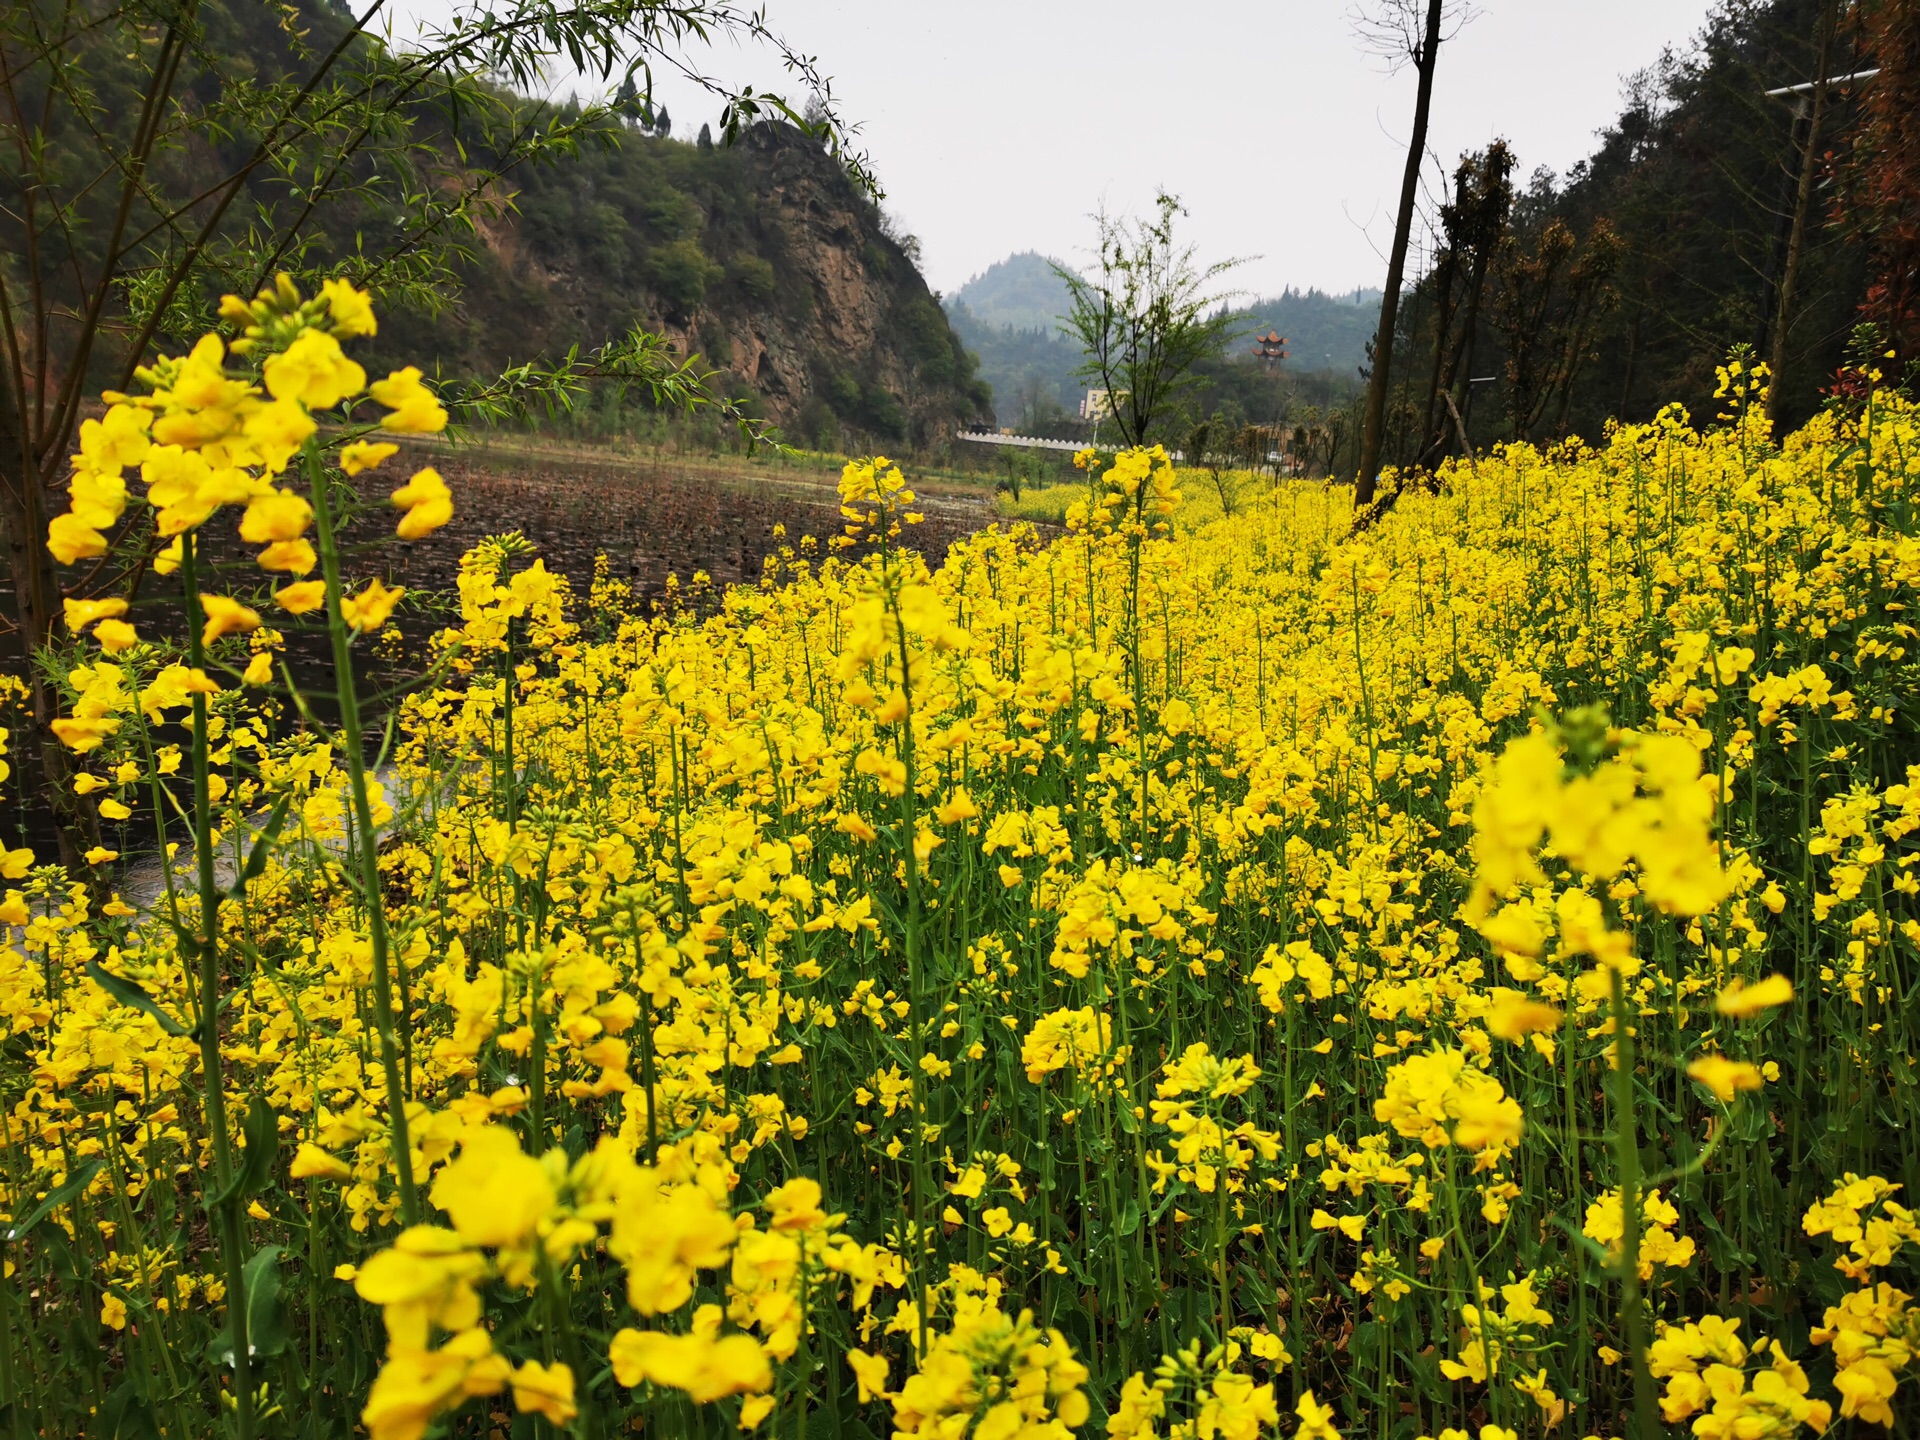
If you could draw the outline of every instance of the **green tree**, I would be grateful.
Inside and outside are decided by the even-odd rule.
[[[1795,107],[1804,115],[1805,138],[1796,155],[1797,178],[1787,244],[1775,297],[1775,310],[1771,324],[1770,368],[1776,380],[1768,395],[1768,417],[1778,423],[1780,416],[1779,399],[1790,359],[1789,337],[1794,316],[1794,299],[1810,221],[1816,169],[1828,106],[1831,63],[1839,12],[1838,0],[1827,0],[1821,10],[1816,41],[1817,63],[1810,96]],[[1803,128],[1796,122],[1796,135]]]
[[[43,545],[86,395],[125,387],[158,346],[202,331],[221,292],[251,295],[283,270],[309,289],[319,275],[341,275],[374,290],[384,308],[444,309],[477,219],[504,204],[503,182],[514,171],[616,136],[620,94],[649,112],[656,67],[679,70],[724,99],[722,129],[729,141],[765,115],[802,120],[780,97],[705,79],[681,58],[687,47],[725,37],[772,47],[813,97],[812,129],[830,147],[843,144],[826,79],[734,0],[528,0],[464,4],[401,50],[376,37],[377,2],[358,15],[320,0],[265,6],[238,0],[11,0],[0,13],[0,519],[15,589],[17,646],[31,685],[42,793],[60,806],[66,859],[74,861],[90,813],[73,804],[65,754],[50,734],[54,698],[35,660],[52,640],[64,597],[137,585],[158,542],[151,533],[123,535],[96,566],[63,585]],[[638,333],[604,351],[543,370],[529,365],[453,399],[470,419],[538,402],[566,405],[596,375],[640,385],[673,404],[722,403],[654,337]],[[564,61],[608,84],[616,99],[555,109],[522,99],[546,68]],[[848,169],[870,183],[862,156],[847,154]]]
[[[1619,259],[1619,242],[1608,220],[1599,219],[1583,242],[1566,225],[1554,217],[1528,245],[1512,237],[1502,246],[1500,286],[1492,322],[1504,342],[1512,439],[1527,440],[1557,402],[1556,432],[1564,432],[1574,386],[1592,354],[1596,320],[1613,304],[1613,278]]]
[[[1220,502],[1223,514],[1230,517],[1237,512],[1240,495],[1239,478],[1232,466],[1235,431],[1217,411],[1189,428],[1185,444],[1185,460],[1188,465],[1205,470]]]
[[[724,269],[707,256],[696,238],[687,237],[659,247],[647,259],[646,272],[655,289],[678,317],[685,318],[701,303],[708,286],[724,275]]]
[[[1055,265],[1070,294],[1070,311],[1063,319],[1070,334],[1079,341],[1086,358],[1078,373],[1105,389],[1122,446],[1145,445],[1180,394],[1194,384],[1194,366],[1225,348],[1237,324],[1224,303],[1232,296],[1214,289],[1217,280],[1241,262],[1233,259],[1200,266],[1193,248],[1175,239],[1175,220],[1186,213],[1175,197],[1161,193],[1150,219],[1131,220],[1096,214],[1098,266],[1091,278]]]

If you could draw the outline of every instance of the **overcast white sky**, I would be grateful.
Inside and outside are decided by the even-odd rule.
[[[767,0],[768,22],[798,50],[818,57],[871,155],[892,212],[922,241],[925,272],[936,290],[951,291],[993,262],[1025,248],[1083,262],[1095,207],[1141,211],[1162,185],[1183,199],[1203,259],[1256,255],[1235,282],[1256,295],[1291,286],[1340,290],[1381,284],[1415,91],[1411,69],[1392,75],[1357,42],[1346,0],[893,0]],[[1692,39],[1712,0],[1478,0],[1478,16],[1441,50],[1429,147],[1449,168],[1461,152],[1503,135],[1515,146],[1523,176],[1542,164],[1560,172],[1590,152],[1596,132],[1618,114],[1622,78]],[[711,74],[779,89],[782,72],[766,56],[729,47],[692,58]],[[690,137],[719,107],[683,84],[661,84],[677,136]],[[400,0],[399,39],[410,15],[446,13],[457,0]]]

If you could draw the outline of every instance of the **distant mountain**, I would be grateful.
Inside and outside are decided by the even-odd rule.
[[[1044,255],[1025,251],[994,264],[949,295],[943,303],[954,332],[979,361],[978,376],[992,385],[996,416],[1001,426],[1044,421],[1056,409],[1074,413],[1087,382],[1075,373],[1084,359],[1077,341],[1063,333],[1057,318],[1070,308],[1069,291]],[[1332,373],[1345,380],[1355,379],[1377,325],[1380,290],[1358,290],[1340,295],[1289,289],[1277,296],[1257,300],[1236,312],[1236,337],[1225,359],[1228,364],[1247,363],[1252,333],[1275,329],[1287,339],[1293,373]]]
[[[1068,288],[1053,269],[1054,262],[1034,251],[1018,253],[991,266],[947,297],[950,310],[954,304],[964,305],[978,325],[998,329],[1010,327],[1015,331],[1055,331],[1057,317],[1066,313],[1071,303]]]
[[[1049,418],[1055,413],[1076,413],[1085,381],[1075,375],[1084,357],[1079,344],[1053,328],[1017,328],[1011,323],[987,324],[969,306],[950,297],[945,302],[947,320],[963,347],[978,361],[976,375],[992,387],[992,408],[999,424],[1007,426]]]

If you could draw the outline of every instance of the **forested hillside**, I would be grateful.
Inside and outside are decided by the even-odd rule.
[[[152,263],[110,297],[104,320],[114,335],[137,335],[152,315],[152,339],[175,348],[205,330],[221,293],[251,294],[278,269],[343,274],[374,289],[386,314],[373,359],[420,363],[455,386],[617,341],[638,326],[666,334],[678,356],[699,355],[721,372],[715,387],[791,435],[829,445],[925,445],[987,410],[988,396],[908,251],[887,232],[878,207],[820,142],[764,107],[728,146],[706,132],[679,140],[635,98],[623,118],[520,99],[478,41],[427,85],[412,54],[358,34],[339,0],[294,0],[284,6],[205,0],[181,32],[179,98],[122,234],[178,237],[168,255],[195,246],[190,279],[169,290]],[[55,231],[67,257],[10,230],[32,202],[8,201],[0,225],[0,273],[14,294],[50,287],[98,267],[115,221],[98,186]],[[110,130],[140,113],[141,84],[108,25],[76,31],[92,124]],[[0,188],[17,197],[35,194],[36,165],[68,177],[99,170],[98,136],[71,126],[51,130],[44,158],[0,158]],[[269,165],[248,160],[315,67],[330,66],[328,119]],[[350,123],[365,141],[351,164],[329,159],[336,129]],[[218,206],[230,231],[191,238]],[[67,314],[88,309],[78,294],[52,297]]]
[[[1875,77],[1846,78],[1878,67],[1915,8],[1896,4],[1860,12],[1822,0],[1728,0],[1715,9],[1693,47],[1667,53],[1628,81],[1626,105],[1591,157],[1563,176],[1526,171],[1527,157],[1500,144],[1460,159],[1438,209],[1433,265],[1403,301],[1388,423],[1387,460],[1429,464],[1458,446],[1463,422],[1477,446],[1517,437],[1599,436],[1608,420],[1644,421],[1676,401],[1698,416],[1715,410],[1716,369],[1738,345],[1777,367],[1775,409],[1781,424],[1803,422],[1833,385],[1859,323],[1881,319],[1881,345],[1900,342],[1887,318],[1899,303],[1869,304],[1874,288],[1879,246],[1899,222],[1882,211],[1914,204],[1910,190],[1873,192],[1893,149],[1913,147],[1911,114],[1897,88],[1914,84],[1911,61]]]
[[[910,255],[885,232],[878,209],[822,150],[791,126],[763,122],[731,148],[625,132],[617,142],[515,177],[512,210],[480,228],[481,244],[465,263],[457,324],[419,314],[394,324],[397,343],[461,373],[486,373],[508,362],[601,342],[636,325],[662,331],[724,372],[734,394],[798,439],[828,447],[907,443],[921,448],[988,409],[989,394]]]
[[[1608,297],[1595,320],[1595,365],[1576,379],[1569,419],[1575,428],[1593,434],[1606,417],[1645,418],[1678,396],[1703,407],[1715,387],[1715,368],[1732,345],[1749,342],[1762,359],[1768,354],[1799,162],[1792,100],[1764,92],[1814,80],[1820,72],[1819,31],[1827,0],[1736,0],[1715,12],[1694,55],[1665,55],[1630,86],[1629,103],[1594,155],[1557,185],[1538,179],[1516,200],[1517,263],[1507,270],[1510,288],[1523,288],[1563,227],[1588,252],[1610,229],[1618,255]],[[1787,414],[1803,419],[1816,404],[1815,392],[1840,362],[1866,286],[1865,251],[1846,222],[1843,192],[1863,90],[1833,89],[1814,161],[1814,192],[1782,383]],[[1854,50],[1857,33],[1836,36],[1827,71],[1843,76],[1869,64]],[[1507,300],[1510,330],[1523,307],[1517,293]]]

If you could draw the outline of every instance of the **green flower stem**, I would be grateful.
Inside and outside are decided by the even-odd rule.
[[[1500,1367],[1492,1331],[1487,1314],[1488,1299],[1483,1295],[1478,1258],[1468,1239],[1462,1217],[1454,1156],[1456,1147],[1450,1136],[1445,1150],[1445,1179],[1452,1239],[1457,1249],[1460,1263],[1467,1272],[1470,1301],[1479,1316],[1479,1340],[1487,1370],[1488,1409],[1494,1423],[1498,1424],[1501,1416]]]
[[[526,1014],[531,1031],[528,1071],[530,1144],[533,1154],[543,1153],[551,1140],[546,1113],[547,1039],[543,999],[546,966],[542,963],[530,971],[527,983]]]
[[[18,1440],[27,1435],[27,1405],[23,1403],[22,1386],[17,1373],[14,1340],[19,1323],[14,1313],[13,1285],[0,1283],[0,1403],[4,1403],[11,1420],[9,1431]],[[0,1244],[0,1270],[9,1262],[6,1244]]]
[[[574,1317],[569,1288],[563,1269],[542,1249],[537,1252],[539,1289],[548,1312],[549,1322],[542,1335],[547,1350],[547,1363],[551,1364],[557,1350],[574,1377],[576,1414],[568,1429],[582,1440],[600,1434],[592,1409],[590,1380],[592,1376]]]
[[[310,440],[304,451],[326,588],[326,610],[334,661],[341,730],[356,825],[360,839],[356,849],[368,918],[372,953],[373,1023],[380,1045],[390,1127],[390,1147],[398,1177],[402,1220],[409,1226],[419,1223],[420,1209],[412,1168],[405,1093],[402,1081],[392,1002],[388,936],[365,764],[364,741],[351,656],[352,639],[343,615],[339,549],[332,511],[329,474],[317,448]]]
[[[1581,1170],[1581,1139],[1576,1102],[1579,1091],[1575,1065],[1576,1007],[1570,1003],[1566,1007],[1563,1030],[1560,1039],[1563,1079],[1565,1164],[1572,1195],[1571,1213],[1582,1216],[1585,1212],[1584,1179]],[[1592,1381],[1588,1286],[1581,1283],[1576,1285],[1576,1332],[1579,1348],[1573,1364],[1578,1399],[1583,1402],[1591,1400]]]
[[[515,690],[517,683],[517,665],[514,652],[512,617],[508,616],[505,627],[503,658],[503,731],[504,757],[504,817],[510,832],[517,826],[518,810],[518,770],[515,752]]]
[[[1285,1010],[1283,1096],[1286,1164],[1288,1315],[1286,1339],[1294,1361],[1289,1367],[1293,1382],[1294,1398],[1297,1403],[1304,1389],[1305,1329],[1299,1232],[1300,1153],[1297,1146],[1296,1129],[1297,1106],[1294,1075],[1296,1002],[1289,998]],[[1283,924],[1292,918],[1291,906],[1282,903]]]
[[[1609,968],[1609,979],[1615,1030],[1615,1153],[1621,1192],[1622,1246],[1619,1277],[1622,1289],[1623,1324],[1632,1370],[1637,1440],[1653,1440],[1662,1434],[1657,1419],[1652,1377],[1647,1365],[1645,1326],[1639,1271],[1639,1244],[1642,1222],[1639,1159],[1634,1087],[1634,1032],[1630,1024],[1622,977],[1618,968]]]
[[[1228,1157],[1223,1147],[1219,1155],[1219,1163],[1216,1179],[1218,1202],[1216,1210],[1215,1239],[1216,1276],[1219,1294],[1219,1322],[1218,1343],[1226,1344],[1231,1323],[1231,1301],[1227,1262],[1228,1178]]]
[[[930,1238],[930,1180],[926,1151],[927,1112],[924,1091],[925,1024],[924,963],[921,953],[921,887],[916,847],[917,831],[916,759],[913,730],[914,711],[908,634],[897,588],[889,587],[888,602],[895,631],[905,708],[900,724],[900,757],[907,771],[901,802],[902,854],[907,895],[905,939],[913,1062],[910,1080],[913,1130],[911,1198],[917,1309],[917,1354],[926,1355],[930,1304],[928,1250]]]
[[[1132,682],[1137,765],[1139,782],[1139,807],[1135,850],[1143,863],[1147,854],[1149,842],[1149,777],[1145,704],[1145,677],[1141,660],[1139,596],[1142,554],[1142,537],[1137,528],[1130,538],[1128,588],[1126,605],[1127,629],[1126,643]],[[1141,487],[1142,505],[1146,488],[1144,480]]]
[[[213,1194],[222,1197],[214,1209],[227,1291],[227,1323],[235,1397],[237,1432],[241,1440],[250,1440],[255,1432],[254,1401],[244,1272],[246,1240],[243,1204],[235,1183],[234,1151],[227,1113],[219,1032],[220,999],[219,926],[220,891],[216,882],[212,833],[207,696],[195,692],[191,700],[193,808],[192,817],[201,916],[192,942],[199,964],[196,1030],[201,1050],[203,1104],[214,1157]],[[206,662],[200,613],[196,535],[183,536],[181,574],[186,604],[189,664],[202,671]]]

